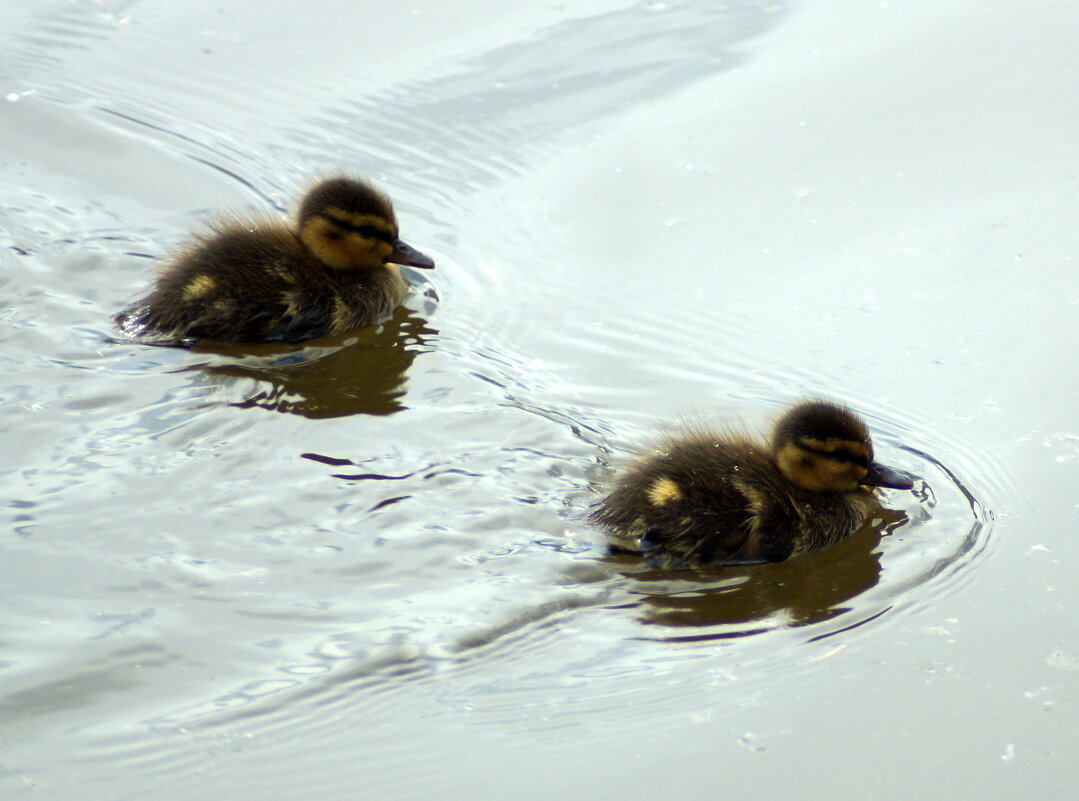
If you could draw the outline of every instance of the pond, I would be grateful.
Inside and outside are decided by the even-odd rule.
[[[791,797],[902,799],[928,792],[950,798],[1072,798],[1079,780],[1072,753],[1079,685],[1077,502],[1077,271],[1074,47],[1079,21],[1067,4],[763,2],[413,3],[164,3],[157,0],[5,0],[0,67],[1,265],[4,557],[0,573],[0,798],[197,799]],[[674,571],[610,553],[585,517],[614,471],[665,431],[700,419],[762,431],[789,401],[820,394],[849,404],[868,420],[880,460],[917,477],[914,492],[885,491],[882,517],[843,545],[788,564]],[[339,168],[370,178],[393,198],[404,239],[435,258],[435,271],[408,271],[411,295],[386,324],[294,346],[155,348],[124,340],[110,318],[148,286],[157,262],[217,213],[289,213],[311,178]]]

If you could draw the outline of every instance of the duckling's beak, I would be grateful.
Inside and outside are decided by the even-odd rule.
[[[861,485],[906,490],[911,490],[914,486],[913,479],[905,474],[876,462],[869,462],[867,475],[861,481]]]
[[[421,268],[430,269],[435,267],[435,263],[431,258],[398,239],[395,243],[395,248],[388,258],[389,262]]]

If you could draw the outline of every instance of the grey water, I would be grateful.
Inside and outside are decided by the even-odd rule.
[[[1079,18],[1069,4],[738,2],[588,0],[587,4],[162,2],[157,0],[0,1],[0,390],[4,460],[0,461],[0,798],[175,799],[822,797],[1074,798],[1079,663],[1076,367],[1078,288],[1075,42]],[[919,478],[914,493],[887,492],[884,519],[841,546],[791,564],[670,572],[609,554],[584,517],[610,473],[664,429],[701,418],[763,429],[786,402],[808,395],[836,397],[867,417],[880,459]],[[110,317],[147,286],[157,262],[217,212],[287,213],[310,178],[338,168],[370,177],[393,198],[404,237],[439,262],[385,325],[294,347],[154,349],[118,337]]]

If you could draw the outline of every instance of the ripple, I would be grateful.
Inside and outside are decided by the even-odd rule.
[[[957,421],[911,410],[876,343],[861,349],[844,321],[807,305],[817,280],[893,282],[859,273],[802,275],[727,263],[721,248],[687,265],[678,217],[634,195],[643,212],[628,220],[589,198],[589,185],[608,180],[583,142],[751,59],[751,43],[782,19],[782,5],[636,4],[539,27],[516,40],[416,68],[404,79],[373,75],[353,48],[297,59],[282,48],[271,71],[257,38],[229,43],[235,18],[208,22],[183,4],[73,4],[35,13],[8,57],[24,64],[12,126],[22,132],[18,152],[43,174],[0,168],[29,195],[0,199],[8,218],[5,341],[12,378],[3,386],[18,460],[1,473],[12,495],[2,509],[19,531],[7,558],[23,582],[9,590],[13,649],[35,674],[26,694],[6,697],[27,720],[83,710],[64,730],[86,761],[196,797],[209,765],[251,758],[270,796],[310,780],[300,767],[333,763],[306,794],[327,797],[356,764],[341,754],[359,754],[404,784],[448,768],[458,743],[438,740],[447,719],[532,750],[553,747],[547,732],[599,727],[596,738],[640,743],[689,715],[720,715],[768,696],[781,683],[827,676],[841,657],[974,582],[991,553],[994,507],[1019,484],[1001,456],[964,441]],[[197,215],[228,201],[282,209],[310,172],[343,163],[379,178],[399,201],[403,220],[440,245],[437,298],[422,294],[384,327],[301,348],[259,352],[181,352],[110,341],[107,320],[121,296]],[[866,414],[885,460],[920,476],[916,493],[885,495],[887,512],[850,542],[797,563],[673,574],[606,553],[601,536],[581,522],[609,466],[677,414],[764,419],[793,397],[827,392]],[[637,230],[664,260],[591,247],[579,230],[620,239]],[[107,651],[113,638],[147,639],[145,655]],[[830,349],[806,341],[800,326],[812,328]],[[475,733],[460,748],[483,752]]]

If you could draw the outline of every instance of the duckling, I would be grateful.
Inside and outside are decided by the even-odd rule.
[[[676,564],[739,564],[786,561],[836,544],[854,534],[878,507],[871,487],[912,490],[912,478],[873,461],[873,446],[865,423],[847,407],[821,400],[809,400],[794,405],[778,419],[768,446],[744,435],[698,430],[670,438],[657,450],[630,465],[589,518],[610,531],[615,545],[644,554],[673,557]]]
[[[190,344],[202,338],[222,343],[294,342],[347,331],[381,321],[392,313],[408,290],[396,264],[432,269],[433,260],[398,239],[398,227],[390,200],[366,182],[352,177],[336,176],[317,183],[302,199],[294,227],[273,219],[231,218],[212,223],[208,232],[199,234],[164,266],[151,292],[114,318],[123,332],[169,344]]]

